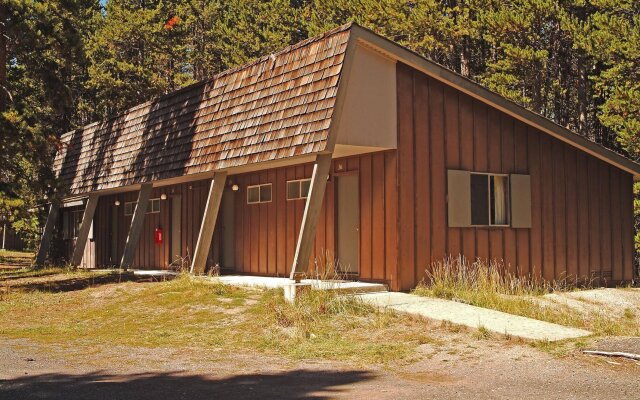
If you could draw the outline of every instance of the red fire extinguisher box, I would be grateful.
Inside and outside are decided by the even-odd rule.
[[[161,245],[163,242],[163,232],[161,227],[159,226],[155,228],[154,233],[154,241],[156,245]]]

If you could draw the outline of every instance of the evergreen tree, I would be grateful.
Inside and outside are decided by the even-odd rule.
[[[3,61],[0,76],[0,86],[2,90],[0,114],[0,206],[3,212],[10,214],[16,228],[36,233],[38,216],[28,211],[52,193],[56,185],[50,169],[59,134],[85,121],[78,117],[78,111],[86,101],[83,85],[83,74],[86,69],[86,60],[84,56],[83,37],[91,35],[92,15],[99,10],[97,0],[75,0],[40,2],[29,0],[11,0],[4,2],[0,13],[3,39],[0,43],[0,61]]]

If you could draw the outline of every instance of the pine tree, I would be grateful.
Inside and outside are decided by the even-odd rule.
[[[590,75],[595,87],[594,100],[598,105],[598,116],[601,124],[610,129],[624,150],[636,159],[640,159],[640,3],[631,0],[609,1],[592,1],[593,9],[586,20],[577,26],[581,28],[577,47],[594,57],[599,67]]]
[[[3,61],[0,76],[3,106],[0,113],[0,203],[5,212],[10,214],[15,226],[36,235],[37,216],[29,211],[44,198],[52,194],[56,184],[52,176],[51,165],[57,139],[61,133],[83,122],[77,111],[86,100],[83,88],[83,71],[87,71],[84,53],[83,38],[91,33],[92,14],[99,11],[97,0],[75,0],[40,2],[29,0],[11,0],[4,2],[0,21],[3,37],[0,41],[0,57]]]

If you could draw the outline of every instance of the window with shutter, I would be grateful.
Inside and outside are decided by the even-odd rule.
[[[530,187],[528,175],[514,175],[483,173],[479,173],[457,170],[448,170],[448,226],[453,227],[488,226],[503,227],[530,227],[531,223]]]

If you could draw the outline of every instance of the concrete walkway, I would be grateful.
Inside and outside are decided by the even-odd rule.
[[[532,340],[541,340],[556,341],[577,338],[591,335],[591,332],[579,329],[567,327],[555,324],[465,304],[448,300],[424,297],[410,294],[393,292],[385,293],[369,293],[357,295],[365,302],[379,307],[392,309],[400,312],[418,315],[431,319],[441,321],[448,321],[455,324],[476,328],[483,327],[490,331],[502,334],[506,334]]]

